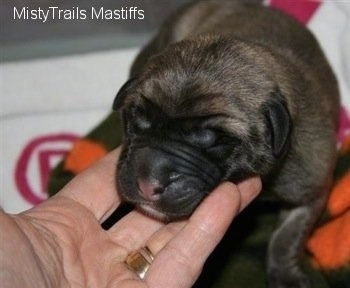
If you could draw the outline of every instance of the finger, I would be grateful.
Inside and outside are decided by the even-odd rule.
[[[162,228],[158,230],[152,235],[151,234],[146,244],[146,245],[153,255],[155,255],[165,247],[168,243],[171,240],[182,230],[187,223],[189,221],[181,221],[179,222],[173,222],[163,226]]]
[[[240,212],[254,199],[255,199],[262,189],[262,183],[260,177],[256,176],[251,178],[246,179],[236,185],[240,191],[241,197],[241,203]]]
[[[119,245],[123,246],[130,252],[146,245],[152,252],[155,255],[187,224],[186,220],[170,223],[166,225],[162,222],[148,216],[138,211],[134,210],[117,222],[109,231],[112,239]],[[246,207],[251,200],[256,197],[261,188],[261,183],[260,178],[255,177],[250,180],[246,180],[237,185],[237,192],[240,193],[240,199],[239,211]],[[230,188],[233,184],[229,184]],[[209,206],[208,210],[212,210]]]
[[[120,245],[124,246],[129,252],[146,245],[155,255],[159,251],[186,225],[187,221],[186,220],[170,223],[166,225],[162,222],[147,216],[135,210],[131,212],[122,219],[117,222],[109,231],[110,234],[113,240]],[[244,181],[237,185],[238,190],[242,190],[240,210],[241,210],[257,195],[260,190],[260,179],[256,177],[251,180]]]
[[[64,196],[78,202],[90,210],[101,223],[114,211],[121,201],[116,189],[115,181],[116,173],[116,167],[120,152],[120,147],[119,147],[104,157],[95,164],[77,176],[64,187],[56,196]]]
[[[176,222],[166,225],[160,230],[155,233],[146,244],[149,249],[155,254],[163,248],[185,225],[187,221],[182,221],[180,222]],[[239,212],[240,212],[258,195],[261,190],[261,181],[259,177],[253,177],[239,183],[237,186],[238,191],[237,191],[240,195],[240,202],[239,200],[240,205]],[[209,207],[209,211],[213,210]]]
[[[228,228],[234,217],[239,211],[241,206],[241,192],[235,184],[225,183],[221,185],[206,198],[191,217],[185,226],[160,250],[161,245],[155,244],[158,240],[157,236],[148,242],[148,247],[152,246],[153,253],[157,254],[154,261],[151,266],[146,278],[151,287],[180,287],[178,282],[181,278],[181,287],[190,287],[197,278],[206,259],[221,239]],[[162,235],[161,241],[165,241]]]
[[[141,212],[134,210],[125,216],[109,229],[108,232],[113,241],[117,244],[126,248],[130,252],[144,246],[149,237],[165,225],[160,221],[143,214]]]

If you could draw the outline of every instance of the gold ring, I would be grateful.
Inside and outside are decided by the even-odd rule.
[[[148,247],[144,247],[132,252],[127,256],[125,262],[129,268],[131,270],[137,274],[141,279],[143,279],[151,264],[154,258],[153,254],[152,253],[149,249]]]

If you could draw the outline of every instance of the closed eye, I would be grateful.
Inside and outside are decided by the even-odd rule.
[[[242,141],[239,137],[231,135],[227,135],[226,133],[217,131],[217,139],[215,145],[212,146],[207,149],[207,152],[211,154],[217,158],[221,158],[222,159],[228,156],[234,150],[238,147],[241,147],[242,143]]]
[[[188,140],[193,144],[199,146],[203,148],[209,148],[216,144],[217,137],[216,133],[212,129],[204,128],[205,129],[201,129],[194,131],[193,131],[187,136],[189,137]]]
[[[133,119],[133,123],[136,129],[139,130],[143,131],[148,129],[151,128],[151,123],[144,115],[140,115],[136,117]]]
[[[132,130],[134,132],[139,132],[144,131],[152,127],[151,122],[146,116],[140,108],[135,106],[133,106],[129,107],[129,108],[124,115],[125,120],[128,124],[128,128]]]

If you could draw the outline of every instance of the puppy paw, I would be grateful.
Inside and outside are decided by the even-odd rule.
[[[274,269],[270,271],[268,280],[269,284],[268,287],[271,288],[309,288],[311,287],[309,278],[302,272],[299,269],[295,268],[288,268],[282,269],[278,268],[280,269]]]

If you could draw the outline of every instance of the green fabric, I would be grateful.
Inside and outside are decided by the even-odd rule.
[[[242,212],[232,224],[229,230],[220,244],[208,260],[201,276],[194,287],[213,288],[266,288],[266,269],[265,264],[267,244],[270,236],[277,224],[278,206],[273,201],[267,202],[258,199]],[[335,271],[326,271],[313,268],[308,256],[305,259],[304,267],[309,274],[314,288],[341,288],[350,287],[350,265],[344,267]],[[104,144],[107,150],[111,150],[118,146],[121,142],[121,123],[116,113],[112,113],[105,120],[85,137]],[[54,194],[62,188],[75,175],[63,169],[64,165],[60,163],[52,174],[49,187],[50,196]],[[335,174],[337,179],[350,169],[350,151],[343,155],[339,159]],[[323,218],[323,222],[327,220],[328,216],[326,212]]]

